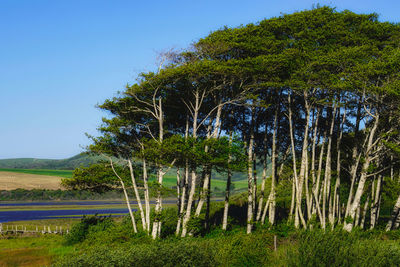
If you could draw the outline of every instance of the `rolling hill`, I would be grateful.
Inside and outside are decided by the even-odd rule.
[[[62,170],[72,170],[82,165],[86,166],[99,160],[101,158],[97,156],[92,156],[82,153],[67,159],[56,160],[52,159],[46,159],[26,158],[4,159],[0,159],[0,169],[39,169]]]

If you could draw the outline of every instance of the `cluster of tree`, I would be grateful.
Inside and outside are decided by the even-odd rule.
[[[329,6],[314,9],[283,16],[236,28],[223,28],[198,41],[190,48],[178,53],[168,52],[163,55],[158,71],[141,74],[135,84],[129,86],[118,96],[106,101],[98,107],[110,113],[99,129],[102,135],[94,138],[90,151],[108,156],[112,167],[124,191],[126,187],[124,181],[114,167],[113,157],[126,162],[139,208],[143,229],[155,238],[159,236],[161,227],[162,191],[163,176],[173,165],[177,170],[177,186],[179,219],[175,234],[183,236],[188,234],[188,223],[191,218],[205,215],[206,224],[209,209],[212,170],[226,173],[227,181],[224,213],[222,227],[226,230],[229,211],[230,186],[232,171],[245,171],[248,177],[247,212],[247,233],[251,232],[255,222],[276,224],[276,188],[279,182],[290,181],[292,197],[288,219],[297,227],[310,228],[319,224],[323,228],[340,224],[350,232],[354,226],[366,227],[368,217],[369,227],[374,228],[379,218],[382,188],[390,181],[399,181],[400,125],[400,24],[379,22],[376,14],[360,15],[348,11],[338,12]],[[154,219],[150,221],[148,175],[149,167],[156,173],[158,185]],[[400,221],[400,195],[386,229],[398,228]],[[133,161],[138,162],[141,169],[139,176],[135,172]],[[139,190],[143,190],[145,208],[141,205]],[[271,175],[267,177],[267,162],[270,162]],[[257,175],[257,168],[262,165],[262,175]],[[261,180],[261,187],[257,190],[257,180]],[[131,213],[133,226],[136,232],[136,224]],[[138,179],[144,185],[138,188]]]

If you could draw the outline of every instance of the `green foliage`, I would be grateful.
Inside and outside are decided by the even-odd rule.
[[[68,246],[69,245],[75,244],[83,241],[89,233],[94,232],[101,232],[113,225],[113,220],[109,217],[103,217],[95,215],[93,216],[84,216],[78,224],[76,224],[72,227],[70,232],[66,235],[65,242]]]
[[[195,236],[197,236],[205,233],[205,226],[204,228],[205,219],[203,214],[199,215],[201,216],[192,216],[187,224],[188,232]]]
[[[105,246],[100,246],[90,250],[85,253],[61,258],[55,265],[56,266],[115,266],[171,266],[209,266],[213,265],[213,248],[206,243],[199,242],[183,241],[173,242],[156,242],[149,244],[140,244],[130,247],[124,247],[112,248]]]
[[[373,237],[367,238],[359,236],[355,233],[349,233],[341,230],[329,231],[315,230],[302,233],[299,238],[298,251],[293,255],[288,256],[289,266],[399,266],[400,262],[400,247],[398,243],[380,240]]]
[[[345,222],[349,224],[352,223],[353,223],[353,218],[351,216],[347,216],[344,220]]]
[[[62,185],[67,188],[74,190],[86,190],[100,193],[115,189],[115,188],[120,186],[120,182],[112,170],[109,163],[96,163],[98,164],[93,164],[87,167],[80,167],[74,170],[72,179],[62,179]],[[126,182],[130,182],[129,176],[130,178],[129,170],[119,165],[116,165],[115,168],[119,176],[125,178]]]
[[[87,236],[87,240],[82,244],[80,250],[60,258],[56,261],[55,266],[263,266],[267,265],[272,245],[273,236],[266,231],[258,231],[252,235],[248,235],[241,231],[225,234],[218,232],[218,234],[211,234],[203,238],[187,238],[183,239],[169,238],[163,240],[153,241],[147,235],[127,235],[128,239],[123,237],[124,231],[123,223],[122,225],[110,227],[100,232],[91,231]]]

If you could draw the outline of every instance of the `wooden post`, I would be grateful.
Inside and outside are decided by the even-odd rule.
[[[278,236],[274,235],[274,251],[277,251],[277,237]]]

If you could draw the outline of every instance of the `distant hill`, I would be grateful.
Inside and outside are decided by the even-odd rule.
[[[100,160],[100,156],[92,156],[82,153],[67,159],[56,160],[52,159],[43,159],[27,158],[5,159],[0,160],[0,168],[7,169],[43,169],[66,170],[72,170],[82,165],[87,166],[92,163],[94,163]]]

